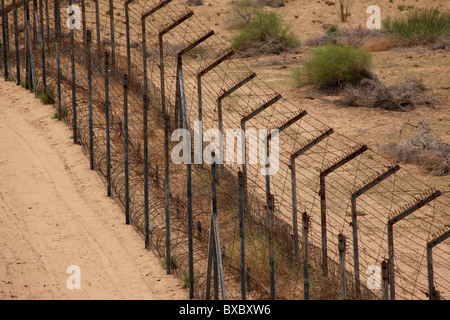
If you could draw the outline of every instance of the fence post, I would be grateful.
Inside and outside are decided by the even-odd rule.
[[[165,122],[164,127],[164,135],[165,167],[165,181],[164,185],[165,191],[165,203],[166,225],[166,257],[167,263],[166,262],[167,269],[166,271],[169,275],[171,272],[171,268],[170,264],[171,260],[171,249],[170,247],[171,243],[170,238],[171,240],[170,233],[170,173],[169,146],[170,124],[170,119],[168,115],[165,115],[164,118]]]
[[[144,204],[145,226],[145,249],[149,249],[150,245],[149,228],[149,177],[148,154],[148,100],[147,95],[144,95],[144,99],[143,103],[144,105],[143,112],[144,134]]]
[[[93,129],[93,116],[92,93],[92,73],[91,50],[91,31],[87,29],[87,49],[88,71],[88,97],[89,119],[89,132],[90,164],[90,169],[94,171],[94,152]]]
[[[71,57],[72,73],[72,99],[73,119],[73,140],[76,145],[78,143],[77,120],[77,110],[76,89],[76,82],[75,61],[75,55],[74,42],[72,42],[72,47],[73,45]]]
[[[346,238],[343,234],[339,234],[338,237],[338,248],[339,254],[340,268],[341,288],[341,298],[342,300],[346,300],[346,283],[345,264],[345,260],[346,242]]]
[[[126,36],[127,56],[127,72],[128,76],[131,76],[131,53],[130,26],[129,11],[129,7],[130,3],[135,0],[127,0],[124,5],[125,11],[125,18]]]
[[[382,299],[385,300],[389,300],[389,272],[388,261],[384,260],[381,264],[381,273],[382,279],[381,283],[382,295]]]
[[[298,228],[297,222],[298,220],[297,185],[296,176],[296,159],[312,148],[316,145],[334,132],[331,128],[323,133],[317,136],[308,142],[304,144],[298,150],[291,154],[290,159],[290,163],[289,167],[291,171],[291,182],[292,204],[292,210],[293,232],[293,237],[294,259],[299,259]]]
[[[55,26],[56,31],[55,29],[56,36],[55,34],[56,52],[57,74],[57,86],[58,106],[58,120],[61,121],[62,119],[62,114],[61,91],[61,77],[60,54],[60,19],[59,0],[54,0],[54,4]]]
[[[246,276],[245,253],[245,240],[244,217],[244,200],[243,179],[243,175],[240,170],[238,173],[239,197],[239,223],[240,245],[240,266],[241,288],[241,299],[246,301]]]
[[[273,98],[266,102],[261,106],[242,118],[241,119],[241,137],[242,159],[242,169],[244,180],[244,208],[245,212],[248,212],[248,201],[247,178],[246,154],[246,137],[245,133],[246,127],[246,123],[253,118],[281,99],[283,97],[279,94],[276,94]]]
[[[220,64],[231,57],[235,53],[232,50],[227,53],[218,59],[217,59],[212,63],[202,70],[197,74],[197,84],[198,106],[198,121],[200,125],[198,132],[199,136],[199,141],[197,145],[196,144],[197,149],[195,154],[202,154],[203,140],[203,104],[202,81],[202,77],[207,73]]]
[[[106,157],[107,165],[106,163],[107,175],[107,194],[109,197],[112,195],[111,188],[111,157],[110,134],[110,112],[109,89],[109,55],[108,51],[105,51],[105,105],[106,127]]]
[[[21,81],[20,76],[21,71],[20,70],[20,54],[18,28],[18,24],[17,7],[16,0],[13,0],[13,8],[14,12],[13,13],[14,23],[15,43],[16,63],[16,84],[19,85]]]
[[[326,199],[326,195],[325,180],[326,176],[335,170],[358,156],[368,150],[368,148],[365,144],[353,149],[343,157],[333,160],[330,164],[326,164],[321,170],[319,179],[320,181],[320,192],[319,190],[320,197],[321,219],[321,226],[322,248],[322,267],[324,276],[328,276],[328,265],[327,242],[327,232]]]
[[[309,217],[307,213],[303,211],[302,218],[302,225],[303,247],[303,259],[304,281],[304,300],[308,300],[310,299],[310,295],[309,290],[310,289],[309,282],[309,255],[308,251],[309,241],[308,237],[309,229]]]
[[[214,294],[216,300],[218,300],[219,294],[218,286],[220,280],[220,289],[222,300],[226,300],[225,286],[224,282],[223,269],[221,249],[220,244],[218,227],[217,206],[217,201],[216,178],[216,172],[217,166],[215,161],[213,161],[211,169],[211,179],[212,199],[211,228],[213,231],[212,233],[214,238],[215,268],[215,285],[214,283],[215,290]],[[215,158],[215,153],[213,152],[211,157]]]
[[[274,300],[276,299],[276,294],[275,271],[275,258],[274,235],[274,198],[272,194],[268,194],[268,230],[269,252],[269,256],[270,278],[271,299]]]
[[[87,42],[86,25],[86,15],[85,4],[85,0],[81,0],[82,19],[82,23],[83,39],[83,43],[85,46]]]
[[[429,299],[432,300],[439,300],[439,294],[434,285],[434,279],[433,264],[432,251],[435,246],[447,239],[450,238],[450,230],[447,230],[447,231],[443,233],[437,237],[428,242],[426,247],[427,255],[427,263],[428,277],[429,295]]]
[[[423,194],[419,201],[414,204],[408,204],[408,207],[390,219],[388,221],[387,226],[387,230],[389,263],[389,275],[390,297],[391,300],[395,300],[395,287],[394,254],[394,240],[393,229],[394,225],[425,205],[440,196],[441,192],[437,190],[428,194]]]
[[[129,183],[129,153],[128,118],[128,79],[126,73],[124,76],[124,162],[125,184],[125,210],[126,224],[129,225],[130,223],[130,206]]]
[[[2,0],[2,4],[1,2],[2,8],[2,29],[3,49],[3,54],[4,72],[5,80],[7,80],[8,76],[8,66],[6,38],[6,21],[5,4],[5,0]]]
[[[97,48],[98,54],[100,54],[101,42],[100,27],[99,8],[99,0],[94,0],[95,4],[95,15],[96,25],[97,43]]]
[[[45,44],[44,25],[43,8],[43,4],[42,0],[39,0],[40,10],[39,9],[40,14],[40,18],[39,20],[41,32],[41,44],[42,64],[42,71],[43,89],[43,93],[47,95],[47,90],[46,69],[46,65]]]
[[[359,297],[361,292],[360,287],[360,281],[359,258],[358,230],[357,208],[356,203],[357,198],[383,181],[399,170],[401,168],[397,165],[395,165],[382,174],[373,179],[362,187],[353,192],[351,196],[351,206],[352,228],[353,238],[354,266],[355,286],[356,296]]]
[[[109,9],[110,21],[110,25],[111,45],[111,57],[112,61],[111,64],[114,65],[115,65],[115,35],[114,16],[114,0],[110,0],[109,3]]]
[[[50,39],[50,30],[49,19],[50,21],[49,9],[48,0],[45,0],[45,7],[46,25],[46,36],[49,41]]]
[[[223,100],[255,78],[256,78],[256,74],[252,72],[242,80],[237,83],[230,88],[222,91],[222,93],[217,99],[217,107],[218,123],[218,127],[219,131],[223,134],[223,121],[222,102]],[[219,158],[218,160],[220,165],[219,168],[223,170],[223,161],[224,163],[223,154],[223,138],[219,140],[219,150],[222,150],[219,154]]]

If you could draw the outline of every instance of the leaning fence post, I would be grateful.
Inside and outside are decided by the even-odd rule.
[[[302,225],[303,247],[303,258],[304,280],[304,300],[308,300],[310,299],[310,295],[309,290],[310,289],[309,282],[309,261],[308,246],[309,238],[308,240],[309,226],[309,217],[307,213],[303,211],[302,218]]]
[[[128,124],[128,80],[127,75],[124,75],[124,162],[125,184],[125,208],[126,224],[129,225],[130,223],[130,206],[129,183],[129,147]]]
[[[111,161],[110,132],[110,112],[109,89],[109,54],[106,50],[105,55],[105,105],[106,127],[106,158],[107,164],[106,163],[107,174],[107,196],[111,196],[112,192],[111,191]]]
[[[346,300],[346,285],[345,264],[345,258],[346,242],[346,238],[343,234],[339,234],[338,237],[338,248],[339,254],[340,268],[341,288],[341,298],[342,300]]]
[[[89,142],[90,152],[90,169],[94,171],[94,151],[93,128],[93,117],[92,94],[92,73],[91,50],[91,31],[87,29],[87,47],[88,77],[88,97],[89,119],[89,138],[90,144]]]

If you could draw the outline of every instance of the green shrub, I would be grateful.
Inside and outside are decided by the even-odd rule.
[[[55,96],[54,92],[50,89],[49,90],[48,88],[46,93],[42,92],[40,95],[40,99],[43,104],[54,104],[55,102]]]
[[[383,21],[383,25],[384,29],[391,33],[407,39],[424,40],[431,37],[446,36],[450,35],[450,12],[441,13],[436,9],[416,9],[409,12],[406,16],[394,18],[388,17]]]
[[[273,12],[258,11],[254,20],[249,23],[246,27],[241,30],[239,34],[232,39],[232,47],[237,50],[244,51],[250,49],[260,49],[259,51],[263,53],[271,52],[276,53],[296,47],[300,44],[299,41],[291,31],[289,26],[285,26],[280,16]]]
[[[315,84],[322,88],[335,87],[339,87],[346,84],[353,84],[357,83],[368,74],[368,70],[371,64],[371,56],[369,52],[365,50],[353,48],[349,46],[328,45],[319,48],[312,52],[311,58],[305,63],[301,69],[294,69],[293,76],[297,84],[301,85],[309,83]]]

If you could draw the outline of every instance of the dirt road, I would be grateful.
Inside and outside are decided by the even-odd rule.
[[[132,227],[126,225],[123,211],[114,200],[106,196],[106,188],[100,176],[94,171],[89,170],[89,163],[80,145],[74,145],[71,138],[72,132],[65,124],[53,119],[54,108],[42,104],[24,89],[2,79],[0,83],[0,299],[187,299],[187,291],[182,289],[180,280],[166,275],[159,258],[144,249],[144,241]],[[79,273],[67,273],[67,268],[72,265],[79,266]],[[67,283],[74,285],[79,274],[80,288],[69,289]]]

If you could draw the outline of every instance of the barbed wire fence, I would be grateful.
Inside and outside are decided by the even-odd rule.
[[[449,246],[445,242],[449,233],[449,196],[425,184],[375,151],[337,132],[309,114],[303,107],[283,98],[247,67],[233,50],[197,19],[192,11],[180,1],[104,0],[57,1],[53,0],[2,1],[2,71],[5,78],[34,91],[36,96],[55,104],[55,117],[66,122],[73,130],[73,140],[84,147],[91,166],[105,177],[107,194],[116,198],[124,208],[126,220],[144,236],[145,247],[158,253],[168,272],[177,274],[189,292],[190,298],[209,299],[212,281],[214,298],[241,299],[382,299],[445,299],[450,292]],[[198,154],[209,156],[216,151],[217,168],[196,158]],[[223,139],[213,140],[215,127],[224,133]],[[178,164],[170,161],[174,154],[187,161]],[[263,176],[269,166],[277,173]],[[74,4],[79,5],[80,12],[67,9]],[[180,135],[178,129],[187,129],[191,135]],[[278,166],[273,152],[279,145]]]

